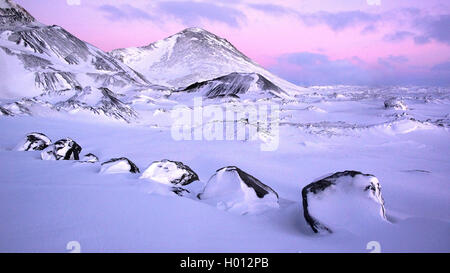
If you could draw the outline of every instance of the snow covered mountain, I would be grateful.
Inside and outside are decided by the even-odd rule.
[[[74,88],[78,86],[109,87],[123,88],[129,86],[133,87],[149,85],[148,81],[142,76],[120,62],[111,57],[101,50],[77,38],[59,26],[49,26],[39,23],[23,8],[9,0],[0,0],[0,64],[0,76],[1,88],[0,97],[9,98],[28,97],[38,95],[45,91],[54,91]]]
[[[257,73],[263,76],[290,94],[294,94],[298,92],[300,88],[272,74],[254,62],[238,50],[228,41],[200,28],[189,28],[167,38],[142,47],[133,48],[117,49],[110,52],[110,55],[122,61],[135,70],[143,74],[146,78],[155,83],[180,88],[202,81],[209,80],[235,72],[246,73]]]

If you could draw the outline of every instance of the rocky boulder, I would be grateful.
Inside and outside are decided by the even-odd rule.
[[[199,199],[208,201],[209,202],[221,209],[227,210],[241,214],[254,213],[258,213],[266,210],[270,208],[279,208],[278,195],[274,190],[251,175],[234,166],[228,166],[220,169],[210,178],[202,192],[198,196]]]
[[[53,143],[51,141],[45,134],[41,133],[34,132],[34,133],[27,134],[25,138],[22,142],[17,145],[15,150],[20,151],[39,151],[43,150]]]
[[[407,110],[407,106],[406,105],[401,99],[395,98],[390,98],[384,102],[384,105],[385,109],[405,110]]]
[[[69,138],[65,138],[60,140],[49,146],[41,152],[41,158],[44,160],[79,160],[79,155],[82,149],[78,143],[73,140]]]
[[[123,157],[119,158],[113,158],[101,164],[101,168],[100,173],[114,174],[121,173],[140,173],[139,169],[132,161],[127,158]]]
[[[381,192],[381,187],[377,178],[370,174],[366,174],[356,171],[345,171],[343,172],[338,172],[314,182],[306,186],[302,190],[302,200],[304,217],[307,222],[315,233],[324,232],[332,233],[332,229],[337,228],[341,228],[353,231],[357,231],[363,227],[371,224],[377,221],[386,219],[384,201]]]
[[[199,180],[198,175],[188,166],[180,162],[163,159],[165,160],[157,161],[153,162],[143,173],[140,178],[149,179],[161,183],[171,185],[184,186],[189,184],[195,181]]]

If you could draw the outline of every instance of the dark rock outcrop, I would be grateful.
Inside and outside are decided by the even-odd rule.
[[[33,132],[34,133],[27,134],[24,141],[21,142],[16,148],[16,150],[21,151],[39,151],[43,150],[53,143],[51,141],[45,134],[41,133]]]
[[[42,151],[41,156],[42,160],[79,160],[79,155],[82,149],[82,148],[78,143],[73,140],[69,138],[59,140]]]
[[[228,97],[233,98],[237,98],[253,89],[258,89],[262,93],[266,92],[274,96],[278,96],[285,93],[283,90],[261,75],[256,73],[241,73],[233,72],[233,73],[210,80],[194,83],[185,88],[178,90],[180,92],[195,92],[199,91],[203,93],[203,96],[210,99],[217,98],[223,98]]]

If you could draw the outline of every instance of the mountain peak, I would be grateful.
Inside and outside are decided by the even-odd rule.
[[[142,47],[123,49],[117,49],[110,52],[110,55],[126,64],[143,75],[152,82],[156,84],[177,88],[182,88],[198,82],[209,80],[235,72],[242,73],[258,73],[273,82],[285,91],[295,93],[297,92],[298,87],[279,78],[257,64],[239,50],[232,44],[224,38],[201,28],[196,27],[192,27],[183,30],[162,40],[157,41]]]
[[[22,7],[14,2],[10,0],[0,0],[0,26],[5,26],[7,27],[17,25],[26,25],[32,23],[36,21],[34,17],[27,11]]]

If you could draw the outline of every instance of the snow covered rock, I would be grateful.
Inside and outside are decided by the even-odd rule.
[[[220,169],[210,178],[202,192],[198,196],[199,199],[208,201],[220,208],[241,214],[254,213],[258,213],[271,208],[278,208],[278,194],[271,188],[261,182],[256,178],[238,168],[233,166],[229,166]]]
[[[139,169],[132,161],[127,158],[123,157],[119,158],[113,158],[105,162],[103,162],[101,168],[100,173],[106,173],[110,174],[121,173],[140,173]]]
[[[387,100],[384,103],[385,108],[388,109],[403,110],[407,110],[407,107],[401,99],[395,98],[391,98]]]
[[[39,133],[34,132],[27,135],[23,141],[17,145],[15,150],[20,151],[39,151],[43,150],[53,143],[51,141],[45,134]]]
[[[153,162],[143,173],[140,178],[146,179],[150,179],[163,184],[184,186],[200,179],[198,176],[189,166],[185,165],[181,162],[173,161],[165,159],[164,160],[158,161]]]
[[[89,154],[84,155],[81,161],[83,162],[90,163],[95,163],[99,161],[98,157],[95,155],[91,153],[87,153]]]
[[[384,204],[379,181],[375,176],[355,171],[338,172],[305,186],[302,190],[302,199],[304,215],[305,219],[315,233],[324,232],[332,233],[332,229],[339,228],[356,231],[375,221],[386,219]]]
[[[65,138],[67,139],[62,139],[49,146],[41,152],[41,156],[42,160],[79,160],[79,155],[82,149],[80,145],[76,142],[69,138]]]

